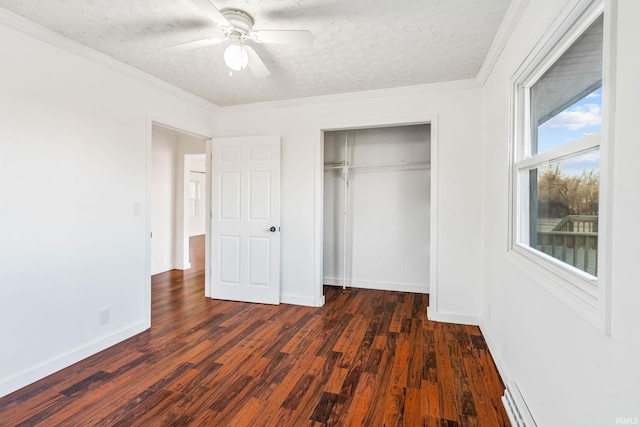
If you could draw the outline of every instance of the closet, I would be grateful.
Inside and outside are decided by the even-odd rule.
[[[411,125],[341,131],[328,131],[324,133],[324,211],[323,234],[323,272],[325,284],[342,286],[427,293],[429,284],[430,164],[430,125]]]

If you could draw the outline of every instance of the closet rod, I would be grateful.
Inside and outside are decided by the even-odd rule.
[[[346,165],[349,169],[364,168],[382,167],[403,166],[426,165],[430,165],[430,161],[419,161],[417,162],[406,162],[392,163],[376,164],[354,165]],[[329,163],[325,165],[325,169],[342,169],[345,165],[341,162],[339,163]]]

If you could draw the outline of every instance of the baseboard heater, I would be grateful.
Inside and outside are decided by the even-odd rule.
[[[513,427],[536,427],[536,424],[517,386],[514,382],[508,384],[502,399],[502,401],[510,421]]]

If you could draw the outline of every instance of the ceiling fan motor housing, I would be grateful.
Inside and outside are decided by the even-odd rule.
[[[251,15],[244,11],[239,9],[224,9],[220,11],[224,17],[228,20],[232,27],[229,29],[230,33],[240,33],[244,39],[245,38],[248,37],[252,29],[254,23],[254,19]]]

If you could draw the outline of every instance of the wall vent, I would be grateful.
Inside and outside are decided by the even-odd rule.
[[[510,421],[513,427],[536,427],[536,424],[517,386],[514,382],[510,382],[507,387],[503,396],[502,401]]]

